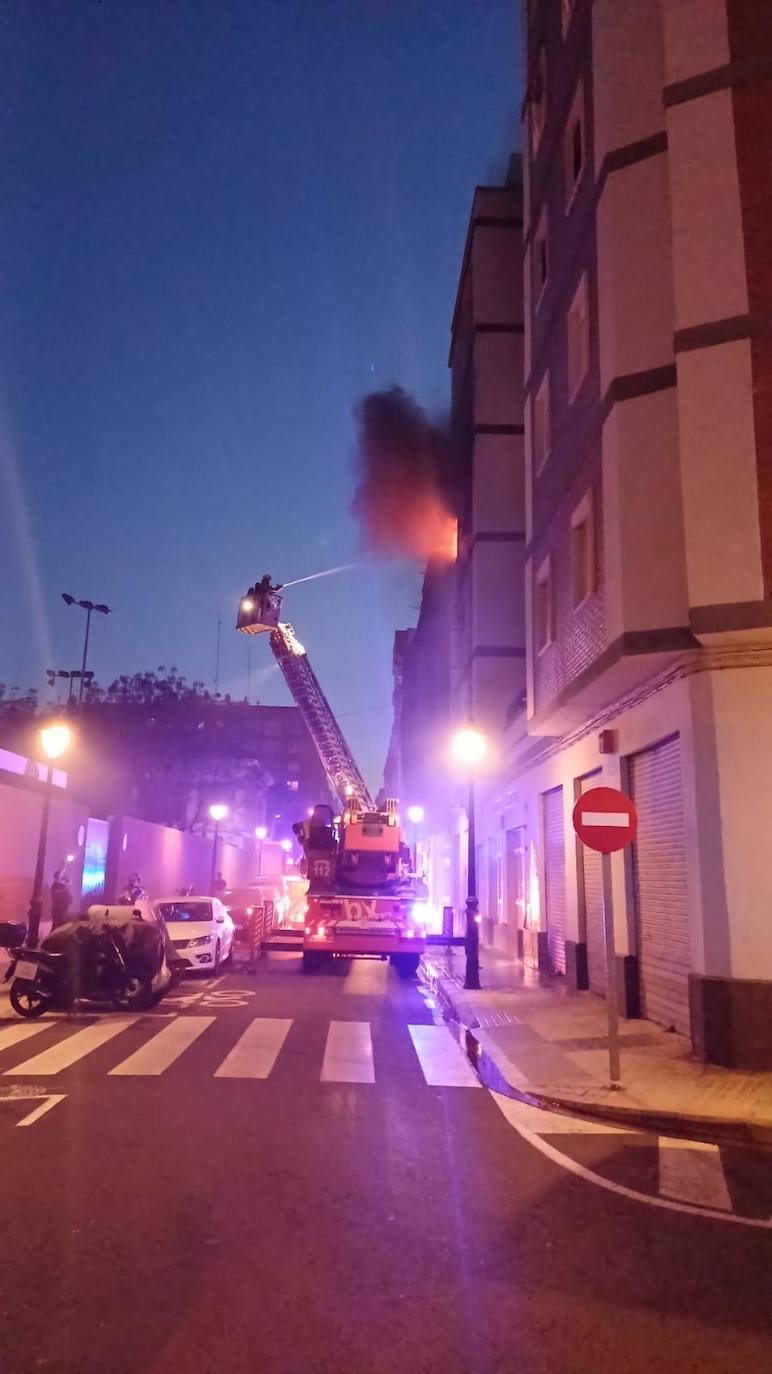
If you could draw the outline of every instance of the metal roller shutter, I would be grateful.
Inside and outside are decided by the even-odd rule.
[[[543,795],[543,807],[545,858],[545,892],[549,957],[554,970],[565,973],[566,966],[565,947],[566,917],[565,844],[563,804],[563,788],[559,787]]]
[[[582,845],[581,849],[582,859],[588,974],[589,989],[593,992],[605,997],[607,985],[604,922],[602,864],[602,855]],[[603,776],[598,772],[581,780],[581,794],[601,784]]]
[[[638,835],[632,851],[636,926],[642,1016],[689,1034],[688,977],[691,965],[680,747],[678,735],[658,745],[630,758],[631,794],[638,810]]]

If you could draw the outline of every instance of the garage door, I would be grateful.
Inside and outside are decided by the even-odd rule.
[[[589,989],[594,993],[605,996],[607,983],[605,945],[602,871],[602,855],[580,844],[583,873],[583,889],[586,926],[586,939]],[[581,794],[601,784],[603,778],[599,772],[581,780]]]
[[[633,850],[634,897],[642,1015],[685,1034],[689,1032],[688,974],[691,969],[680,748],[678,735],[630,759],[631,792],[638,810],[638,834]]]
[[[545,893],[549,958],[554,970],[565,973],[566,964],[565,951],[566,910],[565,849],[563,803],[563,788],[559,787],[543,795],[543,809],[545,856]]]

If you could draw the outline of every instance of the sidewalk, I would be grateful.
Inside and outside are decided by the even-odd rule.
[[[445,951],[438,948],[424,955],[423,974],[447,1012],[464,1026],[510,1087],[544,1106],[552,1106],[666,1134],[698,1134],[740,1142],[772,1145],[772,1072],[734,1071],[704,1064],[692,1057],[689,1040],[644,1020],[620,1020],[622,1088],[614,1091],[609,1088],[605,1001],[588,992],[568,993],[561,979],[546,978],[487,949],[480,952],[482,991],[463,991],[464,949]]]

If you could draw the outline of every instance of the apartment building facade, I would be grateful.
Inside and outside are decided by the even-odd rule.
[[[613,859],[617,977],[624,1009],[690,1034],[696,1053],[714,1062],[755,1067],[772,1065],[772,927],[767,915],[772,884],[766,854],[772,823],[772,264],[767,227],[772,215],[772,174],[766,153],[772,128],[772,8],[762,0],[530,0],[526,7],[527,89],[523,108],[526,480],[525,578],[526,707],[509,722],[484,792],[478,823],[484,908],[528,960],[562,973],[573,987],[604,995],[606,985],[600,860],[575,842],[570,816],[580,792],[602,781],[629,791],[640,813],[637,843]]]

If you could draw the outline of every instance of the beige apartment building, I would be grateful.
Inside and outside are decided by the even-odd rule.
[[[454,425],[467,465],[459,560],[445,584],[444,621],[452,623],[439,735],[466,715],[487,731],[491,746],[488,770],[476,793],[477,870],[485,940],[602,997],[606,986],[600,858],[576,844],[570,817],[578,795],[602,781],[631,794],[640,814],[637,842],[612,860],[618,983],[625,1011],[690,1034],[697,1055],[713,1062],[751,1067],[772,1066],[772,243],[772,6],[765,0],[531,0],[524,9],[527,85],[523,109],[523,197],[515,184],[476,192],[455,314],[451,355]],[[447,778],[451,869],[454,904],[462,906],[466,882],[464,793]],[[412,647],[428,644],[427,612]]]

